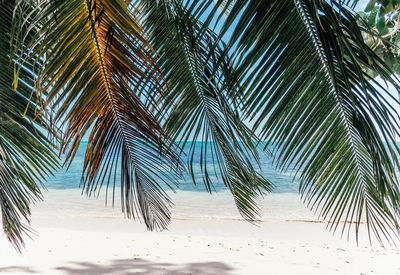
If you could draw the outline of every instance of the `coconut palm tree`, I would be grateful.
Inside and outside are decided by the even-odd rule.
[[[210,192],[213,184],[211,175],[217,175],[231,192],[242,216],[249,221],[257,220],[259,213],[255,199],[272,190],[272,184],[260,174],[250,160],[258,160],[257,142],[271,153],[279,170],[295,169],[300,180],[300,192],[312,209],[318,209],[335,231],[341,223],[342,233],[354,228],[357,236],[362,219],[366,220],[368,231],[382,241],[399,235],[399,188],[396,176],[399,149],[395,142],[399,127],[396,111],[398,100],[372,76],[378,75],[397,89],[400,83],[391,70],[365,42],[351,7],[341,2],[318,0],[253,0],[245,1],[223,0],[216,1],[148,0],[127,1],[83,0],[18,0],[2,2],[3,15],[1,38],[3,45],[1,107],[16,116],[11,120],[22,133],[18,135],[10,135],[10,127],[0,129],[2,140],[10,136],[17,141],[3,145],[0,156],[10,176],[0,176],[0,194],[4,228],[10,239],[20,246],[22,229],[18,213],[28,217],[30,201],[40,195],[36,182],[43,178],[28,169],[37,169],[43,176],[51,171],[55,163],[50,141],[35,128],[46,128],[60,145],[60,152],[66,153],[66,166],[71,162],[84,135],[90,133],[83,169],[83,185],[89,195],[102,187],[115,186],[114,174],[121,173],[122,208],[129,217],[141,216],[150,230],[166,228],[170,217],[168,208],[171,202],[159,182],[174,185],[182,172],[181,150],[189,140],[202,140],[200,162],[203,175],[202,181]],[[194,145],[189,150],[188,170],[193,175]],[[31,186],[24,197],[21,193],[5,194],[2,190],[18,191],[21,186]],[[11,169],[17,160],[24,173]],[[14,153],[11,161],[2,156]],[[387,97],[391,97],[396,106],[387,102]],[[7,207],[13,209],[15,213],[4,212]],[[206,162],[209,155],[214,163]],[[22,136],[27,134],[34,142]]]

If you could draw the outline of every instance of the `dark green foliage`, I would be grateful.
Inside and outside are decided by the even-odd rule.
[[[242,215],[251,222],[259,216],[256,199],[272,189],[272,184],[262,177],[251,161],[258,161],[257,142],[274,143],[273,156],[279,170],[295,169],[301,182],[300,192],[313,210],[317,208],[335,231],[343,221],[342,234],[354,226],[357,237],[362,220],[366,222],[369,233],[377,236],[380,242],[398,236],[400,196],[397,177],[399,148],[394,141],[400,135],[397,113],[399,101],[373,77],[378,76],[398,90],[399,82],[393,71],[397,71],[397,54],[390,45],[397,43],[396,32],[376,48],[366,35],[389,34],[395,26],[391,16],[397,17],[397,1],[372,1],[365,15],[355,15],[345,4],[354,8],[356,1],[288,0],[211,1],[149,0],[128,1],[82,0],[31,1],[21,0],[17,10],[13,1],[3,1],[1,22],[0,121],[1,199],[6,231],[17,244],[21,241],[21,230],[25,229],[18,215],[29,216],[29,202],[40,194],[36,184],[50,171],[55,162],[47,139],[35,129],[39,121],[53,133],[52,117],[62,128],[61,151],[67,153],[67,164],[72,160],[83,136],[91,130],[83,170],[83,182],[89,195],[106,185],[113,185],[119,162],[121,168],[122,206],[128,216],[143,216],[148,229],[165,228],[169,220],[169,199],[158,182],[174,183],[180,167],[180,159],[174,140],[182,147],[190,140],[202,140],[200,163],[204,183],[210,193],[213,189],[212,176],[217,176],[229,188]],[[195,184],[193,168],[194,150],[191,146],[188,166]],[[38,105],[43,115],[35,120]],[[22,15],[19,10],[33,11]],[[359,27],[366,22],[372,26]]]
[[[251,158],[259,159],[253,142],[257,139],[241,120],[237,107],[241,99],[239,90],[231,68],[229,58],[222,58],[225,44],[217,42],[217,36],[190,13],[190,8],[185,8],[180,1],[142,1],[145,14],[144,20],[148,28],[148,32],[152,34],[150,42],[156,51],[160,53],[160,66],[167,80],[170,100],[164,102],[161,108],[166,114],[165,130],[176,140],[181,140],[181,147],[185,146],[188,140],[202,140],[200,164],[203,175],[203,182],[209,191],[212,192],[212,184],[211,175],[218,176],[231,191],[240,212],[246,219],[253,220],[257,219],[258,213],[255,199],[265,191],[271,191],[271,184],[257,172],[250,162]],[[193,173],[194,143],[192,143],[189,158],[189,169],[196,184]],[[210,154],[215,163],[207,163]]]
[[[373,49],[375,53],[383,59],[388,67],[390,67],[393,72],[400,73],[400,32],[399,34],[400,26],[400,1],[394,1],[370,0],[364,11],[358,12],[356,17],[360,26],[363,30],[364,39],[369,47]],[[368,71],[375,76],[372,71]]]
[[[369,232],[391,241],[398,231],[399,193],[397,178],[395,174],[398,169],[398,147],[394,142],[399,133],[398,118],[393,116],[395,106],[390,106],[384,98],[391,96],[389,91],[364,71],[372,71],[398,88],[398,82],[384,62],[365,44],[360,30],[350,10],[334,2],[316,1],[266,1],[227,1],[230,11],[224,23],[223,31],[233,27],[228,49],[236,63],[234,70],[242,85],[242,89],[246,91],[244,109],[246,117],[254,121],[254,130],[261,131],[262,140],[276,144],[274,153],[279,169],[296,168],[301,182],[300,191],[313,208],[321,208],[321,216],[329,221],[334,230],[344,219],[343,230],[350,229],[354,221],[357,234],[362,220],[366,220]],[[397,106],[399,102],[393,97]]]
[[[30,209],[29,204],[40,199],[41,195],[39,185],[58,165],[57,159],[54,155],[50,141],[43,133],[47,125],[46,120],[39,118],[35,120],[37,108],[37,95],[33,89],[34,83],[34,76],[32,70],[32,64],[28,62],[18,63],[23,61],[18,57],[19,52],[15,50],[19,33],[12,29],[13,23],[13,15],[23,17],[25,10],[23,6],[18,6],[12,1],[0,1],[0,59],[0,205],[3,227],[8,239],[19,249],[23,243],[22,236],[30,231],[27,221],[29,223]],[[21,26],[22,30],[26,30],[27,26]],[[31,31],[28,35],[32,35]]]

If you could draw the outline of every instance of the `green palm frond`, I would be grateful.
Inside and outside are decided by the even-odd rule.
[[[58,161],[53,152],[51,142],[43,133],[48,126],[47,120],[40,119],[34,120],[36,116],[37,98],[34,89],[34,75],[32,69],[32,63],[25,63],[23,67],[15,57],[18,53],[13,50],[22,46],[24,42],[14,29],[17,18],[30,11],[29,7],[19,6],[17,2],[11,1],[0,1],[0,11],[2,15],[0,21],[0,205],[3,228],[7,237],[19,251],[23,243],[23,235],[29,234],[30,204],[42,198],[39,186],[47,176],[51,174],[57,166]],[[22,26],[22,30],[28,35],[28,39],[35,34],[35,30],[27,31],[26,26]]]
[[[67,152],[67,164],[72,160],[83,136],[90,130],[90,135],[84,162],[82,182],[88,195],[98,191],[104,185],[115,187],[117,169],[121,170],[121,197],[123,210],[129,218],[142,215],[148,229],[165,228],[170,218],[170,213],[168,207],[171,203],[160,183],[170,184],[176,180],[176,173],[180,162],[178,157],[174,152],[174,146],[154,116],[146,107],[135,91],[139,90],[151,105],[157,110],[155,98],[166,98],[162,91],[163,80],[156,62],[156,55],[146,40],[146,36],[127,7],[125,1],[110,1],[59,0],[47,1],[36,21],[42,24],[42,42],[34,48],[34,52],[44,64],[39,76],[39,85],[43,94],[47,97],[46,104],[54,104],[57,108],[55,119],[65,129],[61,148],[62,152]]]
[[[186,145],[188,140],[201,140],[200,166],[202,173],[202,181],[211,193],[213,186],[214,177],[219,177],[232,193],[240,213],[248,220],[257,220],[258,210],[254,199],[265,191],[270,191],[271,187],[270,183],[255,170],[250,160],[259,158],[253,142],[256,138],[241,120],[235,106],[240,103],[240,93],[232,76],[229,59],[225,59],[219,64],[224,45],[217,45],[213,51],[217,36],[209,29],[204,30],[202,23],[193,16],[191,12],[192,6],[184,6],[183,1],[140,1],[144,12],[144,21],[151,36],[151,44],[160,55],[160,66],[169,86],[171,100],[164,103],[162,108],[166,117],[165,128],[175,139],[180,141],[182,146]],[[198,183],[194,176],[193,163],[195,156],[195,142],[190,144],[189,161],[189,167],[194,184]]]
[[[100,0],[21,0],[16,2],[0,0],[2,10],[0,41],[2,49],[0,53],[0,195],[4,229],[17,246],[22,242],[21,233],[29,229],[21,221],[29,216],[29,205],[40,193],[36,184],[51,171],[55,160],[48,146],[50,142],[38,131],[39,123],[51,131],[59,123],[64,131],[61,150],[67,153],[67,165],[71,162],[84,135],[90,133],[83,169],[83,183],[88,194],[98,192],[103,185],[116,187],[116,173],[120,168],[122,207],[128,217],[141,215],[149,229],[165,228],[170,218],[168,207],[171,203],[162,187],[175,181],[181,165],[174,140],[184,146],[191,140],[201,140],[200,166],[203,176],[202,181],[211,193],[215,175],[231,190],[241,214],[248,220],[255,220],[259,214],[255,199],[271,188],[271,184],[258,173],[251,160],[259,161],[255,143],[261,140],[273,145],[275,159],[280,170],[296,169],[301,182],[300,191],[313,209],[319,209],[335,231],[343,221],[342,233],[354,227],[357,235],[362,221],[366,221],[369,234],[375,234],[381,242],[398,234],[400,192],[397,178],[399,149],[394,140],[400,133],[396,109],[400,102],[368,73],[373,72],[399,90],[399,82],[382,60],[365,44],[352,12],[342,4],[354,5],[357,1],[291,0],[213,0],[191,1],[169,0],[112,1]],[[194,176],[194,142],[189,151],[189,167],[194,183],[199,183]],[[253,129],[248,128],[242,118],[252,121]],[[394,102],[396,106],[389,105],[387,98]],[[229,33],[229,41],[223,42]]]
[[[331,223],[331,228],[336,230],[341,221],[345,220],[342,233],[347,228],[349,232],[354,221],[357,235],[362,219],[367,222],[369,233],[388,240],[394,235],[398,235],[399,204],[400,200],[396,174],[399,149],[394,139],[399,133],[398,118],[393,115],[397,106],[391,106],[384,97],[391,97],[389,91],[366,73],[363,68],[373,71],[398,89],[398,81],[380,59],[365,44],[352,13],[344,7],[334,2],[302,0],[301,1],[229,1],[234,5],[225,21],[223,31],[235,24],[228,47],[233,51],[237,75],[246,91],[246,102],[244,111],[261,133],[263,140],[274,143],[276,158],[281,169],[297,168],[301,182],[300,191],[313,208],[321,208],[321,215]],[[396,105],[398,101],[392,97]]]

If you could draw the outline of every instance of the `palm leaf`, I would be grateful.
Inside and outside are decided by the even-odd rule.
[[[231,39],[228,46],[234,53],[237,74],[247,92],[245,110],[248,117],[254,121],[255,127],[266,142],[274,142],[276,159],[281,170],[296,168],[301,179],[300,191],[313,208],[319,208],[323,218],[328,220],[335,231],[343,220],[342,234],[347,227],[349,233],[354,221],[357,237],[361,221],[366,220],[369,234],[375,234],[379,240],[392,240],[393,234],[398,236],[399,192],[396,171],[398,167],[398,148],[393,138],[400,132],[397,117],[393,116],[395,108],[387,103],[385,97],[391,96],[389,91],[366,73],[363,68],[373,71],[398,88],[398,81],[382,61],[365,44],[351,11],[336,2],[316,1],[288,1],[227,1],[234,6],[224,22],[223,32],[233,27]]]
[[[193,160],[198,157],[202,174],[202,181],[209,192],[213,190],[214,177],[219,177],[232,193],[238,208],[243,217],[252,221],[256,220],[259,213],[255,200],[260,194],[271,189],[271,184],[254,169],[251,159],[258,160],[258,154],[253,143],[257,139],[241,120],[236,108],[240,101],[240,88],[232,77],[229,57],[219,63],[224,48],[223,44],[215,46],[217,37],[210,29],[204,29],[201,22],[195,18],[192,14],[197,12],[195,4],[185,6],[182,1],[141,1],[137,9],[143,11],[143,19],[151,36],[151,44],[160,55],[160,65],[168,83],[169,95],[172,101],[166,101],[162,108],[162,115],[166,116],[165,129],[178,141],[182,147],[189,146],[189,159],[188,166],[195,184],[199,183],[194,174]],[[188,144],[188,140],[201,140],[200,156],[195,156],[196,141]]]
[[[55,119],[65,129],[61,148],[62,152],[67,152],[67,164],[72,160],[85,133],[90,132],[84,163],[82,181],[88,195],[99,192],[103,185],[116,187],[116,177],[117,169],[121,170],[121,197],[123,210],[129,218],[142,215],[148,229],[165,228],[170,218],[170,213],[168,207],[171,203],[161,185],[161,181],[168,185],[176,180],[175,174],[180,161],[174,151],[174,146],[154,116],[147,108],[135,91],[140,90],[154,108],[158,109],[155,97],[165,98],[161,89],[163,81],[156,63],[156,55],[147,42],[145,34],[123,1],[109,1],[60,0],[48,1],[36,18],[36,22],[41,25],[41,43],[34,48],[34,56],[44,64],[39,76],[39,85],[46,98],[46,104],[53,104],[58,107]]]
[[[26,25],[16,27],[16,22],[20,22],[20,18],[32,11],[29,7],[13,1],[1,1],[0,9],[2,16],[0,20],[0,201],[3,229],[7,237],[19,251],[24,244],[23,235],[29,234],[30,204],[42,198],[39,186],[43,181],[58,165],[57,159],[52,150],[52,145],[49,139],[43,135],[44,129],[49,127],[47,119],[33,121],[36,116],[35,109],[37,105],[37,98],[33,88],[34,82],[34,75],[32,69],[32,63],[26,63],[22,65],[16,57],[19,53],[16,49],[21,49],[24,45],[24,41],[16,30],[18,29],[27,34],[27,40],[35,35],[35,30],[28,30]]]

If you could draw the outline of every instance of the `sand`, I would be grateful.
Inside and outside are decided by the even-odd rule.
[[[122,218],[86,217],[47,217],[43,215],[33,216],[33,226],[37,232],[32,240],[27,240],[26,247],[20,256],[2,236],[0,240],[0,273],[9,274],[218,274],[222,275],[241,274],[381,274],[400,274],[400,258],[399,251],[392,247],[384,249],[377,245],[372,248],[364,236],[358,247],[353,239],[349,242],[340,239],[326,230],[324,223],[284,221],[266,221],[256,226],[243,221],[206,219],[202,220],[172,220],[169,231],[159,232],[147,232],[143,224]]]

